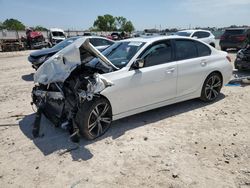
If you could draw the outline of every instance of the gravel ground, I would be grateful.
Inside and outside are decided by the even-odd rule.
[[[0,56],[0,148],[0,187],[73,187],[166,187],[179,188],[192,187],[196,188],[211,187],[221,188],[229,187],[244,188],[250,186],[250,94],[250,87],[224,87],[219,100],[211,104],[203,103],[197,99],[168,106],[119,120],[113,123],[111,129],[102,137],[94,141],[87,141],[82,139],[79,145],[75,145],[68,140],[68,133],[62,129],[56,128],[47,120],[43,117],[41,125],[41,132],[44,136],[33,140],[31,134],[34,113],[30,105],[30,93],[33,86],[33,70],[27,60],[27,52],[23,54]],[[250,75],[250,72],[235,73],[241,75]],[[235,59],[235,53],[230,53],[231,58]]]

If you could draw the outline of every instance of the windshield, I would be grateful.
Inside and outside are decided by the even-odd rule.
[[[187,32],[182,31],[175,33],[175,34],[179,36],[183,36],[190,37],[191,36],[191,32]]]
[[[104,51],[102,53],[106,58],[110,60],[112,64],[119,68],[122,68],[126,66],[127,64],[132,58],[142,47],[145,43],[143,42],[129,42],[125,41],[127,42],[119,42],[114,44],[108,48]],[[88,63],[90,65],[96,67],[100,65],[99,59],[96,58],[94,59]]]
[[[239,35],[244,34],[245,30],[243,29],[237,29],[233,30],[229,29],[231,30],[227,30],[226,29],[225,34],[230,35]]]
[[[66,39],[61,42],[57,44],[53,47],[51,48],[54,49],[62,49],[69,45],[79,38],[80,37],[72,37],[67,39]]]
[[[56,37],[65,37],[63,32],[52,32],[52,35]]]

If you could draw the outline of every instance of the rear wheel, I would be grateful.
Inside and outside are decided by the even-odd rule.
[[[112,113],[111,106],[108,100],[104,99],[106,98],[95,98],[91,101],[85,102],[78,111],[76,117],[76,121],[79,127],[80,133],[87,139],[91,140],[101,136],[108,130],[111,124],[112,120]]]
[[[222,87],[222,79],[220,74],[216,73],[211,73],[206,79],[203,85],[203,86],[200,99],[206,102],[211,102],[215,100],[218,96]]]

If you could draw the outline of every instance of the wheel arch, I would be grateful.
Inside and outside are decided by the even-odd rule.
[[[105,99],[109,102],[111,109],[112,117],[113,115],[113,113],[112,104],[108,98],[104,95],[100,94],[100,98],[101,97]]]
[[[218,70],[215,70],[211,72],[207,75],[206,80],[208,77],[209,76],[214,73],[216,73],[221,77],[222,81],[223,84],[223,77],[222,73]]]
[[[205,93],[203,92],[205,92],[204,87],[205,89],[205,85],[207,81],[212,74],[215,74],[219,76],[221,80],[222,85],[221,86],[218,92],[219,93],[221,88],[223,85],[223,77],[222,73],[218,70],[214,70],[212,71],[206,76],[201,88],[200,93],[200,97],[199,97],[202,101],[209,102],[213,101],[214,99],[206,99],[208,98],[204,97]],[[217,96],[215,96],[215,99],[216,99]]]
[[[223,76],[221,72],[222,71],[216,70],[212,70],[214,71],[211,71],[206,75],[204,80],[201,86],[200,91],[200,95],[202,93],[202,89],[204,84],[206,80],[211,74],[216,73],[221,77],[222,81],[222,83],[224,83],[223,80]]]

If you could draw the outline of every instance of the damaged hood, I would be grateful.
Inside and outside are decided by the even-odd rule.
[[[88,38],[83,37],[78,39],[74,42],[60,51],[58,52],[50,58],[44,63],[42,64],[34,75],[34,82],[36,83],[40,83],[45,85],[56,82],[64,82],[75,68],[83,62],[87,63],[86,62],[87,58],[90,56],[86,57],[82,57],[85,59],[81,59],[81,55],[83,53],[88,53],[95,57],[100,59],[100,61],[104,66],[115,70],[120,69],[115,66],[91,44],[90,43]],[[80,51],[81,49],[81,53],[80,55]]]

